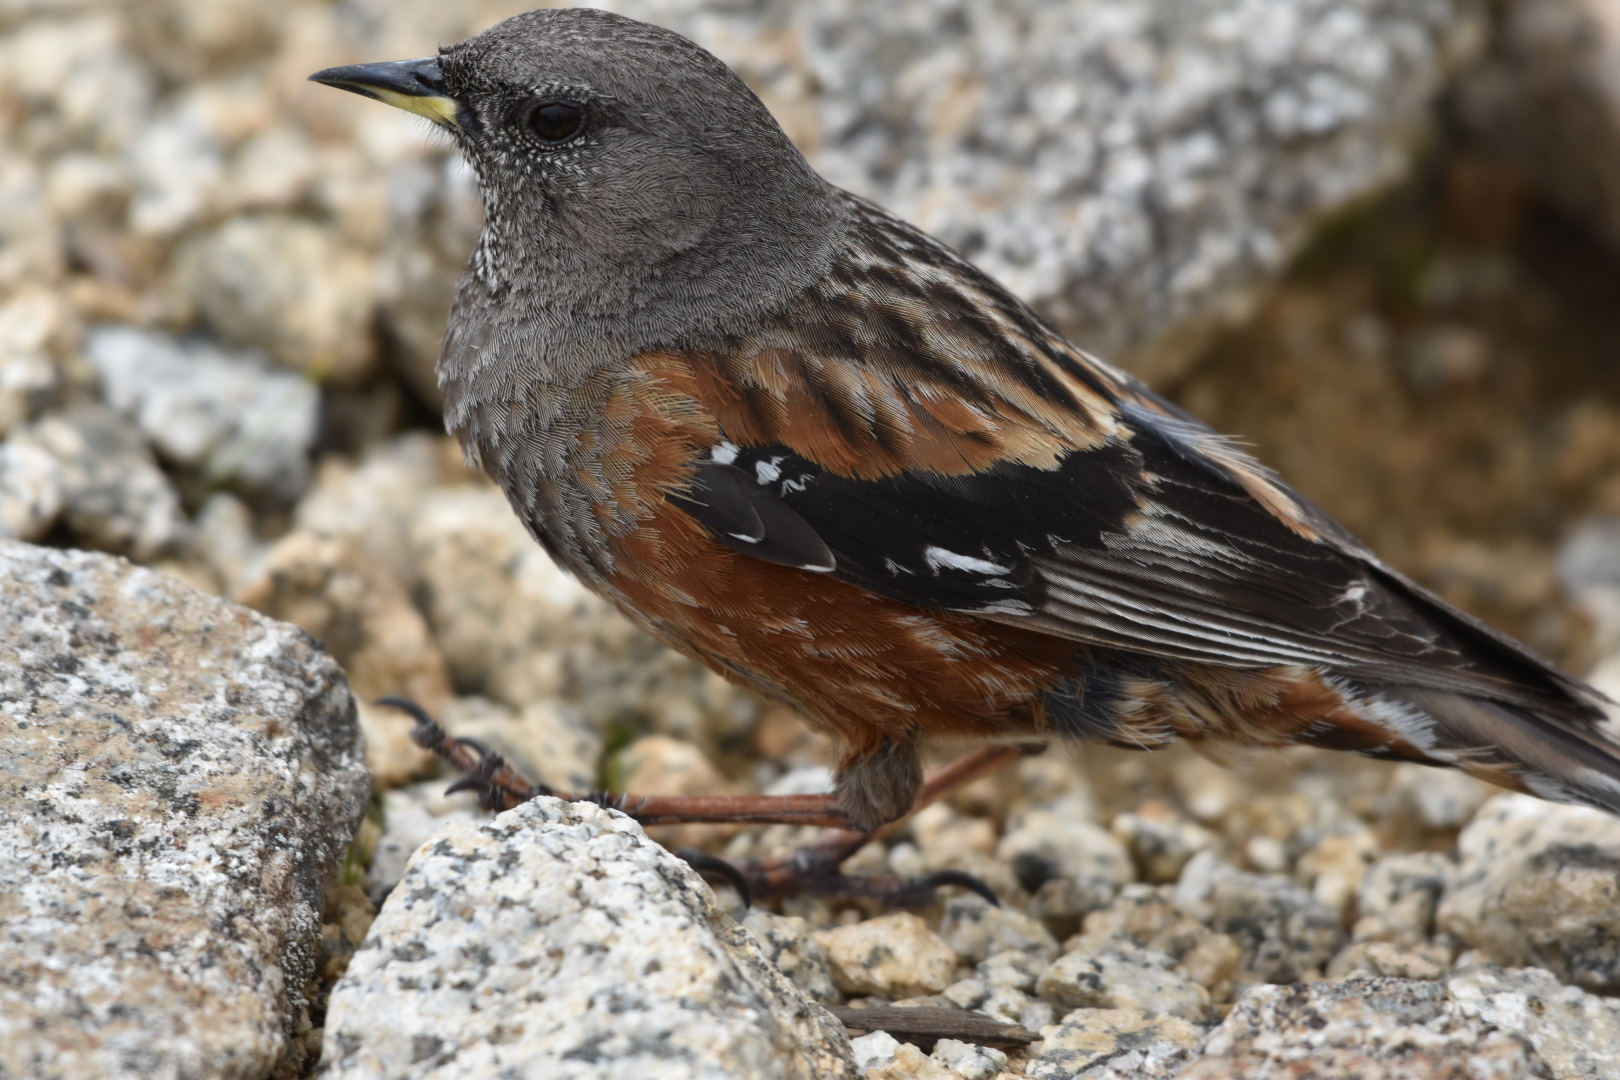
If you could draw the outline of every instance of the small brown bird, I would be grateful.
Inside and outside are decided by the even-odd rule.
[[[919,745],[930,736],[971,736],[1008,744],[1068,738],[1150,749],[1181,738],[1207,750],[1303,744],[1446,767],[1545,798],[1620,810],[1620,763],[1596,691],[1405,578],[1234,445],[1141,384],[1068,343],[1019,300],[938,241],[818,176],[739,76],[681,35],[611,14],[577,9],[525,13],[427,59],[324,70],[311,78],[425,115],[449,131],[478,174],[488,223],[462,279],[438,366],[449,428],[502,489],[531,532],[559,562],[655,636],[727,676],[800,710],[836,744],[837,804],[857,828],[873,828],[913,809],[920,787]]]

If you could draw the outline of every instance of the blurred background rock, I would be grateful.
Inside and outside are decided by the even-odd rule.
[[[1620,15],[1612,0],[1023,0],[1019,3],[623,0],[614,9],[685,32],[738,68],[822,172],[947,239],[1086,347],[1131,369],[1256,452],[1404,571],[1582,674],[1620,692]],[[554,567],[442,433],[432,366],[456,278],[481,224],[476,187],[444,137],[416,118],[304,81],[325,65],[425,55],[530,5],[506,0],[0,0],[0,536],[117,552],[310,629],[346,667],[361,700],[405,693],[552,784],[684,791],[824,787],[824,747],[790,716],[653,643]],[[1241,780],[1178,751],[1144,757],[1089,750],[1076,763],[1056,752],[938,806],[870,857],[902,873],[959,865],[985,876],[1061,937],[1126,904],[1107,926],[1175,957],[1219,1004],[1238,981],[1375,967],[1444,971],[1485,918],[1473,908],[1437,932],[1433,909],[1456,867],[1442,856],[1487,795],[1468,779],[1309,753],[1255,762]],[[409,743],[403,718],[363,705],[372,765],[392,829],[368,884],[380,900],[417,842],[469,804],[436,796],[435,763]],[[1309,912],[1307,936],[1278,943],[1237,922],[1249,903]],[[740,854],[793,839],[785,829],[737,837],[710,829],[696,839]],[[1140,914],[1171,890],[1203,920],[1178,938],[1171,914]],[[810,905],[798,913],[823,926],[837,913]],[[1578,961],[1550,964],[1579,983]]]

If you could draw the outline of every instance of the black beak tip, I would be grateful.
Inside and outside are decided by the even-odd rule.
[[[409,97],[441,96],[444,92],[444,78],[437,56],[409,60],[340,66],[323,69],[308,76],[307,80],[377,98],[382,91]]]

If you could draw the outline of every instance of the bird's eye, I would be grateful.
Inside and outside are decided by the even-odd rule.
[[[549,144],[561,144],[575,137],[584,127],[586,114],[583,106],[574,101],[546,101],[536,106],[529,115],[528,123],[531,129],[540,140]]]

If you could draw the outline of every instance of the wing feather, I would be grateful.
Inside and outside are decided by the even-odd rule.
[[[1255,670],[1288,666],[1318,669],[1360,681],[1484,696],[1588,723],[1597,715],[1597,694],[1519,645],[1403,578],[1241,449],[1134,380],[1069,345],[1014,298],[954,254],[865,203],[880,248],[846,266],[798,311],[719,351],[697,380],[724,434],[736,477],[757,487],[745,500],[761,520],[785,522],[782,549],[807,566],[827,551],[833,576],[921,607],[968,612],[1110,650],[1170,661]],[[779,502],[790,513],[773,518],[760,500]]]

